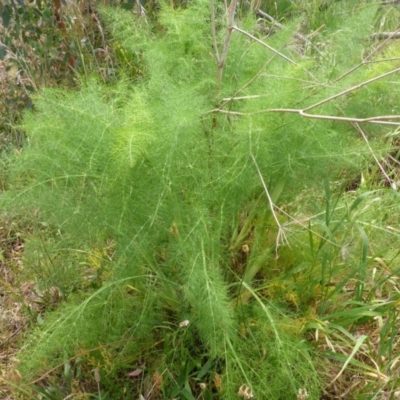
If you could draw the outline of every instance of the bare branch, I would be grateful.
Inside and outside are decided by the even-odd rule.
[[[213,45],[215,54],[217,61],[218,63],[219,61],[219,52],[217,42],[216,31],[215,12],[214,0],[210,0],[211,23],[211,28],[213,41]]]
[[[389,62],[396,61],[400,60],[400,57],[393,57],[395,58],[380,59],[378,60],[366,61],[365,64],[370,64],[384,62]]]
[[[257,14],[263,18],[267,19],[269,21],[274,25],[281,29],[284,29],[284,26],[278,22],[278,21],[268,14],[260,9],[258,11],[257,9]],[[299,33],[294,33],[294,36],[298,39],[302,40],[303,41],[312,47],[313,47],[316,52],[321,56],[322,56],[322,54],[318,49],[308,38],[303,35]]]
[[[310,114],[305,112],[305,110],[297,109],[287,109],[283,108],[279,109],[269,109],[256,111],[252,113],[248,113],[238,112],[220,109],[221,108],[217,108],[209,111],[204,114],[219,113],[226,114],[236,116],[250,116],[258,114],[273,112],[280,113],[291,113],[298,114],[303,117],[312,119],[327,120],[335,121],[339,122],[362,123],[368,123],[381,125],[396,126],[400,126],[400,122],[390,121],[396,119],[400,119],[400,115],[377,116],[368,118],[364,118],[344,117],[328,115],[314,114]],[[231,101],[235,98],[230,98],[227,100]]]
[[[267,48],[273,52],[277,55],[289,62],[297,66],[299,66],[299,64],[289,58],[282,53],[267,44],[249,33],[243,30],[236,26],[232,28],[243,34],[249,37],[253,40]],[[317,81],[319,80],[308,71],[306,69],[302,68],[305,72]]]
[[[381,5],[386,5],[400,3],[400,0],[385,0],[381,2]]]
[[[273,52],[287,61],[295,65],[298,65],[295,61],[291,60],[291,59],[272,47],[267,44],[249,33],[243,30],[236,26],[233,26],[233,30],[234,29],[243,34],[249,37],[253,40],[267,48],[271,51]]]
[[[258,9],[257,12],[258,15],[265,19],[266,19],[271,22],[275,25],[279,27],[279,28],[283,28],[283,27],[278,21],[268,14],[260,9]]]
[[[296,113],[304,117],[314,119],[329,120],[341,122],[362,123],[368,123],[384,125],[396,126],[400,126],[400,121],[398,122],[391,121],[388,119],[400,119],[400,116],[379,116],[368,118],[360,118],[344,117],[325,115],[319,115],[309,114],[299,109],[267,109],[269,110],[264,110],[253,113],[252,114],[268,112]],[[246,115],[251,115],[250,113]]]
[[[225,40],[223,46],[222,53],[218,60],[217,84],[217,93],[219,94],[223,74],[223,70],[229,49],[230,40],[234,26],[234,18],[238,1],[239,0],[232,0],[227,10],[228,16],[228,23],[226,35]]]
[[[231,111],[225,110],[218,108],[216,109],[214,109],[207,112],[204,114],[219,113],[231,115],[238,116],[245,116],[249,114],[244,113]]]
[[[371,35],[370,34],[370,39],[373,40],[392,39],[399,39],[400,37],[400,32],[378,32],[380,33],[375,33]]]
[[[367,63],[372,56],[388,42],[391,38],[389,37],[381,43],[370,53],[364,59],[361,63],[352,68],[348,71],[333,81],[333,83],[335,83],[347,76],[359,68]],[[400,32],[400,29],[393,33],[396,34]]]
[[[395,73],[400,72],[400,68],[398,68],[368,80],[361,83],[345,90],[339,93],[312,105],[304,109],[303,111],[307,111],[317,107],[326,103],[332,100],[342,96],[353,91],[361,88],[371,83],[391,75]]]

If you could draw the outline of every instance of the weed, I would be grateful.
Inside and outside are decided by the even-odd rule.
[[[396,381],[397,253],[381,243],[397,243],[398,232],[394,228],[397,193],[390,189],[364,190],[376,182],[374,169],[365,170],[364,165],[377,166],[392,189],[398,187],[394,175],[385,169],[382,159],[393,152],[395,142],[380,138],[399,124],[396,118],[383,111],[398,100],[396,91],[387,100],[381,94],[389,79],[397,85],[397,68],[392,61],[368,64],[378,51],[364,44],[378,13],[378,5],[371,2],[355,7],[347,2],[313,3],[313,11],[306,11],[313,25],[330,22],[322,39],[329,41],[329,53],[307,51],[288,45],[298,33],[299,19],[294,19],[264,41],[258,38],[256,23],[251,15],[236,13],[236,1],[226,10],[227,22],[216,10],[210,14],[209,2],[199,1],[181,8],[162,4],[154,28],[149,21],[117,9],[100,9],[126,65],[140,72],[134,79],[105,85],[99,79],[82,77],[79,90],[48,89],[35,96],[35,111],[26,113],[19,127],[27,133],[27,143],[19,154],[6,158],[8,190],[0,197],[1,206],[15,219],[34,214],[37,226],[26,240],[25,273],[37,274],[44,310],[40,310],[40,323],[25,341],[18,369],[27,385],[22,390],[53,398],[89,394],[98,398],[154,397],[198,399],[250,397],[319,399],[324,390],[329,397],[365,390],[384,391]],[[354,194],[343,190],[341,175],[370,174]],[[348,16],[346,29],[337,30],[338,19],[345,11]],[[58,292],[65,301],[53,302],[53,293]],[[361,383],[347,384],[354,375]]]

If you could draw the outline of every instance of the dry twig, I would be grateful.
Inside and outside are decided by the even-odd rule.
[[[392,39],[399,39],[400,37],[400,32],[396,31],[397,32],[384,32],[374,33],[370,35],[370,39],[373,40]]]
[[[278,22],[278,21],[268,14],[260,9],[258,11],[257,9],[257,14],[263,18],[266,19],[272,23],[272,24],[281,29],[284,29],[284,26]],[[294,36],[298,39],[302,41],[303,41],[309,45],[321,56],[323,56],[316,46],[314,46],[312,42],[306,37],[303,35],[299,33],[295,33]]]
[[[223,72],[224,65],[228,54],[231,36],[234,28],[234,18],[238,1],[239,0],[232,0],[227,10],[228,16],[228,23],[227,30],[222,50],[222,54],[218,59],[217,66],[218,64],[217,81],[217,93],[219,94],[220,89],[222,80]]]

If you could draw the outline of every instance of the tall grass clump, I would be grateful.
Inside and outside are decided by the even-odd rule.
[[[293,200],[303,188],[316,190],[340,172],[359,170],[369,150],[362,150],[352,131],[335,121],[312,120],[278,110],[309,106],[329,96],[338,86],[323,85],[327,73],[286,46],[296,31],[299,20],[270,38],[268,45],[279,52],[270,51],[254,42],[255,22],[250,16],[236,22],[248,35],[236,30],[227,40],[224,17],[216,15],[214,38],[210,28],[209,3],[201,0],[177,10],[162,4],[157,23],[157,32],[147,28],[139,29],[134,16],[116,9],[100,11],[110,30],[129,58],[139,64],[142,76],[133,83],[128,81],[105,86],[95,79],[82,80],[80,90],[44,89],[35,99],[35,110],[26,114],[21,125],[28,138],[22,151],[7,161],[6,169],[12,189],[1,196],[1,204],[12,216],[33,216],[36,224],[27,240],[24,274],[36,273],[40,290],[58,287],[67,303],[46,314],[44,324],[35,331],[20,355],[22,376],[30,381],[59,364],[71,363],[77,357],[85,359],[87,376],[93,368],[99,371],[104,389],[116,398],[146,390],[135,381],[118,381],[139,366],[155,386],[155,373],[164,375],[158,388],[167,399],[180,395],[193,399],[197,390],[190,379],[207,380],[210,388],[233,400],[243,384],[257,395],[272,398],[294,398],[304,389],[312,399],[320,398],[321,383],[313,363],[313,353],[301,334],[302,324],[294,323],[301,306],[294,310],[288,302],[271,300],[261,284],[264,277],[273,274],[276,252],[287,240],[284,214],[277,215],[276,202]],[[221,54],[229,49],[228,58],[217,67],[212,45]],[[322,108],[325,114],[333,114],[339,109],[328,101]],[[347,101],[343,99],[340,109],[346,114]],[[194,358],[196,367],[189,367],[189,359]]]

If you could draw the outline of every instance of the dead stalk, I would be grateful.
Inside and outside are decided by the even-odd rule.
[[[307,111],[317,107],[326,103],[332,100],[342,96],[353,91],[361,88],[367,85],[376,81],[384,78],[393,74],[397,72],[400,72],[400,68],[397,68],[393,70],[363,82],[339,93],[312,105],[304,109],[303,111]]]
[[[249,33],[236,26],[233,26],[233,29],[247,36],[256,42],[260,44],[276,54],[284,59],[289,62],[295,65],[298,65],[295,61],[291,60],[291,59],[272,47],[267,44]]]
[[[400,29],[396,30],[398,31],[393,32],[391,36],[388,37],[381,43],[370,53],[364,59],[361,63],[352,68],[348,71],[333,81],[333,83],[335,83],[339,81],[353,72],[370,61],[368,60],[391,39],[400,32]]]
[[[263,110],[251,114],[254,114],[268,112],[296,113],[304,117],[314,119],[329,120],[341,122],[362,123],[368,123],[385,125],[396,126],[400,126],[400,122],[389,121],[386,119],[396,119],[400,118],[400,116],[380,116],[368,118],[359,118],[343,117],[327,115],[317,115],[305,113],[304,110],[294,109],[269,109],[267,110]],[[250,113],[245,115],[251,115]]]
[[[374,33],[370,35],[370,39],[373,40],[392,39],[399,39],[400,37],[400,32],[396,31],[397,32],[384,32]]]
[[[213,43],[214,50],[216,59],[219,63],[219,53],[217,41],[216,31],[215,12],[214,0],[210,0],[210,4],[211,22],[211,27]]]
[[[276,54],[277,55],[289,62],[297,66],[299,66],[299,64],[294,61],[277,50],[267,44],[249,33],[236,26],[233,26],[233,29],[247,36],[256,42],[260,44]],[[311,74],[310,72],[305,69],[303,69],[307,74],[317,81],[318,81],[316,77]]]
[[[237,112],[226,110],[221,109],[217,108],[218,109],[214,109],[207,112],[206,114],[215,113],[219,113],[231,115],[238,116],[244,116],[248,114],[246,114],[241,112]]]
[[[380,116],[368,118],[361,118],[343,117],[327,115],[313,114],[309,114],[304,112],[304,110],[296,109],[270,109],[262,110],[251,113],[236,112],[217,108],[206,112],[206,114],[217,113],[227,114],[235,116],[251,116],[253,115],[271,112],[292,113],[298,114],[306,118],[315,119],[336,121],[339,122],[362,123],[368,123],[384,125],[395,126],[400,126],[400,122],[389,121],[389,119],[400,119],[400,115],[384,116]],[[227,99],[230,101],[234,100],[234,98]]]
[[[284,29],[285,27],[281,24],[274,18],[265,12],[260,9],[256,13],[263,18],[268,20],[269,21],[274,25],[280,29]],[[295,33],[294,36],[298,39],[303,41],[310,46],[323,58],[323,54],[319,51],[317,47],[313,45],[313,44],[308,38],[303,35],[299,33]]]
[[[228,16],[228,23],[226,35],[223,46],[221,55],[218,59],[217,84],[217,95],[219,96],[220,89],[222,81],[223,70],[228,53],[232,33],[234,26],[234,18],[238,1],[239,0],[232,0],[227,10]]]

